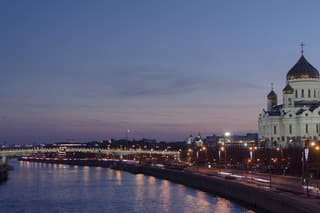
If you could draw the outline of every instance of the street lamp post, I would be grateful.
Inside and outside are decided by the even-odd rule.
[[[272,186],[272,182],[271,184],[272,179],[271,168],[272,162],[271,164],[272,153],[272,149],[269,149],[269,159],[270,157],[269,166],[269,188],[273,187]]]
[[[308,138],[304,140],[305,144],[304,145],[304,151],[302,153],[303,159],[302,163],[303,163],[302,169],[303,167],[303,182],[305,182],[307,186],[307,196],[309,196],[309,185],[308,181],[309,183],[308,176],[308,164],[309,148],[309,140]]]
[[[225,154],[224,152],[225,156],[224,154],[224,159],[225,163],[224,161],[225,165],[225,168],[227,168],[227,150],[225,145]]]
[[[256,153],[255,153],[258,148],[256,146],[252,147],[254,146],[250,146],[249,149],[250,159],[250,163],[251,161],[253,165],[256,164],[254,165],[258,164],[254,161],[256,161]],[[253,169],[256,170],[256,169],[257,168]]]
[[[224,135],[224,147],[225,147],[224,149],[225,153],[224,152],[225,156],[224,154],[225,160],[225,168],[227,168],[227,142],[230,142],[230,138],[231,134],[230,132],[225,132]]]

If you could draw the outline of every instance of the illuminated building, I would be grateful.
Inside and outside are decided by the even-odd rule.
[[[305,59],[303,52],[303,43],[302,45],[301,56],[298,61],[288,72],[286,78],[286,84],[282,92],[283,93],[282,104],[278,104],[278,97],[273,88],[267,97],[267,109],[262,111],[259,115],[258,121],[259,133],[259,139],[260,143],[269,147],[287,147],[293,145],[300,146],[304,145],[303,141],[306,139],[314,140],[318,140],[320,129],[320,85],[319,72]]]

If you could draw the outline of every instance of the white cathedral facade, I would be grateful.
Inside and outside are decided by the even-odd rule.
[[[302,49],[302,54],[299,60],[288,72],[286,78],[286,85],[282,91],[282,104],[278,104],[278,96],[272,89],[267,98],[267,109],[262,111],[259,115],[258,121],[259,135],[259,142],[267,147],[277,147],[300,146],[304,146],[304,142],[306,139],[313,140],[319,140],[320,130],[320,85],[319,72],[305,59]]]

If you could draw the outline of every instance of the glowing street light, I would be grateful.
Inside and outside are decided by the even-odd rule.
[[[224,135],[226,137],[230,137],[231,133],[229,132],[225,132]]]
[[[224,150],[224,154],[225,162],[224,161],[225,165],[225,168],[227,168],[227,142],[230,142],[230,138],[231,134],[230,132],[225,132],[224,135],[224,146],[225,146]]]

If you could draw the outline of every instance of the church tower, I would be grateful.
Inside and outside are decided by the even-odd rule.
[[[289,108],[289,107],[293,107],[294,93],[294,89],[289,85],[291,84],[287,84],[283,90],[282,89],[283,95],[283,103],[284,107]]]
[[[277,94],[273,91],[273,87],[271,91],[268,95],[267,98],[267,109],[268,111],[272,111],[275,106],[277,106]]]

